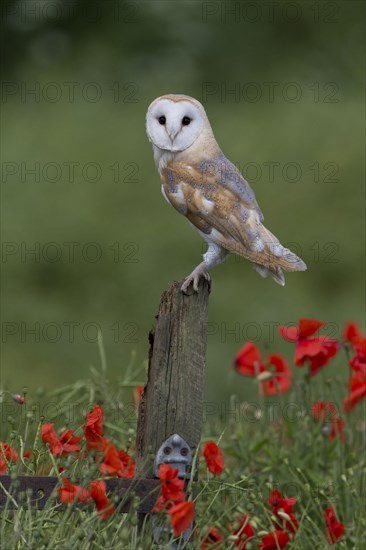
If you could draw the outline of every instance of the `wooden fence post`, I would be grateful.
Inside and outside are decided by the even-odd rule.
[[[202,430],[207,336],[208,302],[210,287],[206,280],[201,282],[197,294],[190,287],[188,295],[183,294],[180,289],[183,281],[173,282],[162,295],[158,312],[155,330],[149,333],[150,342],[148,380],[140,400],[137,433],[137,453],[136,458],[138,475],[148,479],[154,477],[153,466],[155,456],[159,448],[166,439],[176,433],[186,441],[193,452],[198,448]]]

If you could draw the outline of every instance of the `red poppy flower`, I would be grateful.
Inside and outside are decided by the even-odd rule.
[[[80,452],[80,446],[77,444],[81,441],[81,437],[75,436],[75,435],[72,429],[68,429],[61,434],[59,440],[63,447],[63,455],[64,453],[75,452]]]
[[[153,510],[155,512],[162,510],[165,506],[170,507],[175,504],[185,501],[185,495],[184,490],[185,484],[184,480],[177,477],[178,473],[178,469],[173,469],[169,464],[161,464],[159,470],[159,478],[161,482],[162,495],[159,498]]]
[[[122,450],[118,450],[111,442],[108,442],[105,452],[103,462],[100,467],[100,471],[104,474],[113,476],[117,476],[121,478],[133,478],[135,471],[135,464],[131,456],[126,452]]]
[[[233,533],[238,538],[235,542],[235,546],[239,548],[239,550],[245,550],[247,543],[251,540],[255,533],[251,525],[250,525],[248,516],[243,515],[240,521],[239,526]]]
[[[172,480],[178,479],[177,478],[178,472],[179,472],[178,468],[174,469],[173,467],[168,464],[164,463],[160,465],[159,470],[159,477],[160,481],[166,483]]]
[[[135,463],[132,457],[125,451],[119,448],[118,452],[119,458],[121,462],[122,466],[121,470],[123,474],[123,475],[118,477],[132,478],[134,476],[135,472]]]
[[[138,386],[134,388],[133,393],[133,400],[135,405],[138,405],[140,401],[144,388],[144,386]]]
[[[289,535],[285,531],[279,530],[274,531],[276,532],[272,532],[262,538],[261,543],[258,550],[276,550],[285,548],[289,541]]]
[[[293,508],[297,501],[295,497],[284,498],[280,490],[275,488],[270,494],[268,499],[268,503],[271,508],[274,515],[278,514],[279,510],[283,510],[285,513],[289,514],[293,512]]]
[[[12,395],[13,400],[22,405],[23,404],[25,403],[25,398],[19,394],[16,394]]]
[[[165,500],[164,496],[162,495],[160,495],[157,500],[155,505],[152,510],[154,512],[159,512],[165,508],[169,509],[169,508],[173,506],[173,503]]]
[[[320,421],[324,422],[329,421],[337,415],[335,403],[329,402],[318,401],[313,403],[312,408],[312,414],[314,419]]]
[[[329,438],[331,440],[335,439],[338,434],[341,440],[345,440],[345,435],[344,431],[345,425],[345,421],[338,416],[337,412],[336,407],[334,403],[328,402],[318,401],[313,404],[312,409],[313,418],[316,420],[321,422],[324,428],[328,428]]]
[[[330,441],[334,440],[337,436],[338,435],[342,441],[345,441],[346,437],[344,430],[345,430],[346,424],[345,420],[339,417],[336,417],[332,422],[330,428],[329,439]]]
[[[301,319],[298,324],[298,327],[292,327],[288,328],[283,326],[279,328],[280,335],[285,339],[291,342],[296,342],[295,354],[294,361],[297,366],[302,367],[308,363],[310,367],[310,373],[312,377],[335,356],[340,348],[340,342],[324,336],[318,336],[310,339],[316,332],[326,324],[317,320]]]
[[[210,547],[213,546],[218,549],[221,545],[220,543],[224,541],[224,538],[215,527],[211,527],[208,534],[207,535],[202,541],[200,546],[200,550],[206,550]]]
[[[98,512],[99,519],[106,519],[115,512],[115,508],[108,498],[106,492],[106,485],[104,481],[100,481],[92,481],[91,486],[90,495],[95,502],[96,508]]]
[[[170,519],[173,530],[175,536],[178,536],[188,529],[192,525],[194,518],[194,503],[191,501],[187,501],[176,504],[168,510],[168,514],[170,515]]]
[[[51,453],[55,456],[60,456],[62,452],[62,445],[57,435],[52,423],[46,423],[42,425],[42,440],[45,444],[49,444],[50,449]]]
[[[317,320],[305,319],[300,319],[297,327],[289,327],[281,326],[279,329],[281,336],[285,339],[292,342],[297,342],[315,334],[318,330],[326,325],[326,323]]]
[[[281,530],[285,530],[293,534],[295,534],[299,527],[299,523],[294,513],[290,512],[285,512],[279,509],[277,516],[280,521],[275,521],[276,528]]]
[[[286,392],[291,387],[292,381],[292,372],[285,359],[281,356],[277,354],[268,355],[267,364],[263,364],[262,358],[259,350],[254,343],[249,342],[244,345],[235,358],[235,368],[240,374],[253,377],[258,375],[259,379],[263,374],[268,373],[265,380],[260,380],[260,390],[263,395],[273,395]]]
[[[343,523],[337,520],[334,508],[335,507],[331,506],[325,509],[326,522],[327,526],[325,533],[327,540],[329,544],[333,544],[337,542],[341,536],[345,533],[345,527]]]
[[[67,478],[63,478],[63,487],[58,488],[59,497],[60,501],[66,504],[71,503],[77,501],[84,502],[88,502],[91,497],[89,491],[83,488],[79,485],[76,485],[70,482]]]
[[[354,409],[354,408],[362,399],[366,397],[366,377],[365,377],[356,373],[352,377],[350,383],[350,394],[345,397],[343,404],[343,410],[347,413]]]
[[[295,351],[295,361],[296,365],[302,367],[309,361],[310,371],[311,376],[315,376],[321,368],[325,366],[337,353],[340,347],[340,343],[325,336],[319,336],[318,338],[308,339],[300,341],[297,345]]]
[[[355,352],[355,356],[350,360],[349,364],[354,371],[362,376],[366,378],[366,338],[358,338],[353,340],[353,347]]]
[[[0,475],[3,475],[7,473],[7,463],[16,462],[17,462],[19,457],[17,451],[10,445],[6,443],[2,442],[0,444]]]
[[[23,454],[23,459],[30,459],[33,455],[32,451],[30,450],[26,450]]]
[[[213,441],[209,441],[204,445],[203,454],[207,464],[207,466],[210,472],[215,475],[220,475],[224,470],[224,461],[222,452],[219,446]]]
[[[183,501],[185,497],[184,492],[184,488],[185,484],[184,480],[178,478],[178,469],[173,469],[170,465],[166,464],[162,464],[159,469],[159,477],[162,484],[162,489],[163,495],[166,501],[173,501],[174,503],[178,503]]]
[[[73,430],[70,429],[65,431],[61,434],[60,439],[57,435],[52,423],[46,423],[42,425],[42,438],[43,442],[49,444],[51,453],[55,456],[61,456],[66,455],[72,452],[80,452],[80,447],[76,444],[82,439],[75,436]]]
[[[235,358],[235,369],[241,374],[245,376],[249,376],[254,377],[260,373],[260,367],[262,363],[261,355],[259,350],[255,344],[251,342],[247,342],[241,349],[238,353]]]
[[[281,356],[277,354],[269,355],[266,370],[273,371],[268,369],[271,367],[275,367],[275,371],[270,379],[261,382],[261,393],[264,395],[275,395],[279,393],[285,393],[291,387],[292,383],[292,373],[290,368],[286,360]]]
[[[93,449],[102,450],[103,446],[103,426],[104,414],[101,406],[97,404],[91,412],[86,414],[86,422],[83,426],[85,437],[88,443],[88,450]]]
[[[344,340],[349,342],[352,343],[360,338],[364,338],[361,330],[357,323],[351,321],[346,324],[344,331]]]

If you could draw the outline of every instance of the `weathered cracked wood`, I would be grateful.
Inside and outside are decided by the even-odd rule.
[[[183,294],[180,289],[183,281],[173,283],[162,295],[158,313],[155,331],[150,333],[149,338],[150,343],[148,380],[140,400],[137,434],[137,468],[140,475],[146,478],[153,478],[153,463],[155,454],[163,442],[172,434],[177,433],[186,440],[193,452],[198,447],[202,431],[207,333],[209,283],[201,281],[198,294],[194,292],[190,286],[189,295]]]

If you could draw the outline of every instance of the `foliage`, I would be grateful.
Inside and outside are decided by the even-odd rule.
[[[336,542],[340,548],[361,549],[366,526],[364,514],[365,498],[364,484],[365,448],[364,399],[351,411],[343,410],[342,402],[347,395],[346,372],[341,379],[330,379],[321,375],[333,366],[324,364],[321,372],[312,378],[305,369],[304,376],[290,387],[277,385],[278,394],[263,395],[261,389],[263,371],[251,382],[258,387],[258,397],[249,402],[233,396],[230,403],[210,417],[206,407],[203,447],[198,488],[194,494],[190,482],[187,489],[186,502],[182,502],[182,486],[171,468],[161,473],[162,495],[157,503],[154,523],[145,521],[142,532],[138,535],[138,502],[134,500],[130,514],[111,513],[104,516],[89,503],[86,510],[73,502],[60,511],[57,491],[43,512],[37,512],[26,506],[1,511],[1,530],[4,550],[36,547],[45,550],[53,548],[64,549],[77,545],[80,549],[114,548],[117,544],[126,549],[139,550],[152,547],[152,528],[160,526],[168,528],[158,547],[167,548],[172,536],[165,510],[166,506],[176,529],[190,520],[184,515],[193,498],[195,509],[194,547],[235,549],[276,548],[276,540],[290,550],[324,548]],[[90,369],[90,378],[58,389],[43,397],[43,404],[59,404],[55,412],[48,412],[46,417],[38,418],[39,404],[26,395],[23,403],[17,395],[12,409],[19,412],[8,417],[9,431],[4,438],[22,457],[25,449],[31,451],[26,459],[10,460],[9,469],[14,477],[17,473],[58,475],[61,487],[63,477],[80,484],[73,495],[88,501],[88,493],[81,494],[81,486],[86,490],[107,471],[100,467],[95,442],[103,431],[104,438],[133,455],[136,425],[136,405],[140,392],[132,391],[143,381],[131,362],[122,379],[110,379],[101,345],[102,367]],[[41,441],[40,433],[47,422],[54,422],[57,434],[73,428],[81,453],[70,448],[63,455],[51,444],[49,448]],[[363,372],[365,362],[359,351],[361,335],[350,335],[355,325],[348,324],[344,336],[353,340],[339,344],[338,358],[354,367]],[[101,403],[104,414],[104,429],[95,416],[91,422],[85,422],[85,414],[90,419],[90,408]],[[345,419],[341,431],[332,431],[334,423],[339,418]],[[312,334],[311,346],[315,345],[316,336]],[[303,320],[303,326],[308,325],[314,321]],[[353,358],[350,346],[354,347],[356,354]],[[306,349],[311,345],[308,338]]]

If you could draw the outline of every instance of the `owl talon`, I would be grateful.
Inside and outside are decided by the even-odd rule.
[[[204,265],[200,264],[200,265],[196,267],[192,273],[187,277],[181,287],[181,291],[186,295],[188,289],[191,284],[193,285],[193,290],[198,293],[199,289],[199,282],[201,278],[204,278],[210,285],[211,281],[211,277],[207,269]]]

